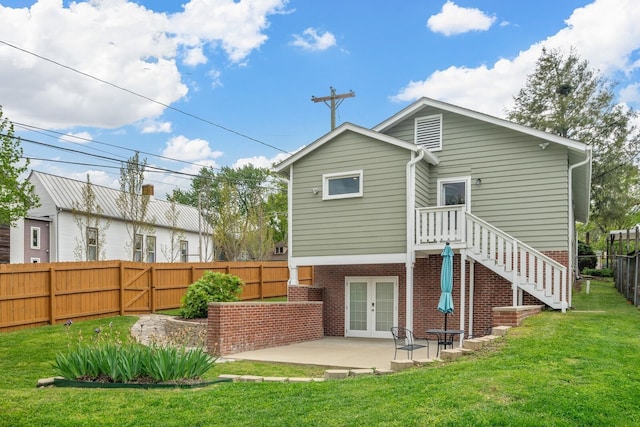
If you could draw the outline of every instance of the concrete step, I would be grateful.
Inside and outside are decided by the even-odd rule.
[[[413,360],[405,359],[403,360],[392,360],[390,363],[390,369],[394,371],[399,371],[410,368],[414,366]]]

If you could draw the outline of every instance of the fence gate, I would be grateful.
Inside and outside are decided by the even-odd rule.
[[[138,313],[148,313],[152,311],[153,302],[151,289],[152,279],[152,269],[150,266],[125,264],[121,264],[121,302],[120,306],[122,315]]]

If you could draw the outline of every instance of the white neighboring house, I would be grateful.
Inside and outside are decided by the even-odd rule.
[[[10,263],[59,262],[78,261],[76,255],[79,242],[85,242],[90,258],[94,258],[98,244],[99,232],[94,228],[80,229],[75,219],[74,207],[81,206],[82,196],[86,182],[48,174],[36,171],[32,171],[28,179],[34,186],[40,201],[40,207],[31,209],[25,218],[18,221],[10,234]],[[200,220],[198,210],[190,206],[176,204],[177,220],[172,223],[170,219],[171,203],[153,197],[153,186],[145,184],[143,192],[150,195],[147,217],[152,230],[145,230],[136,240],[136,261],[151,262],[193,262],[200,261],[199,250],[201,246]],[[125,221],[120,213],[116,203],[120,191],[112,188],[91,184],[96,198],[96,204],[102,208],[103,216],[100,221],[101,228],[110,221],[103,238],[104,256],[100,260],[132,260],[132,248],[126,246],[131,240]],[[175,255],[171,255],[171,244],[173,236]],[[84,240],[80,233],[86,233]]]

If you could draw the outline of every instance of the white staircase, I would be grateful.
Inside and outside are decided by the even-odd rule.
[[[495,227],[460,207],[441,207],[437,208],[419,208],[416,217],[416,248],[425,245],[441,244],[447,240],[469,257],[509,281],[513,284],[513,305],[521,305],[521,296],[519,291],[525,291],[552,308],[565,311],[568,306],[567,283],[567,270],[565,266]]]

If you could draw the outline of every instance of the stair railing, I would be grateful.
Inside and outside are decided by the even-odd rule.
[[[529,292],[555,308],[560,308],[563,312],[567,307],[567,271],[566,267],[553,259],[511,236],[472,214],[467,212],[466,216],[467,246],[470,250],[472,258],[484,263],[490,263],[498,268],[491,268],[514,284],[514,305],[517,305],[517,287]]]

